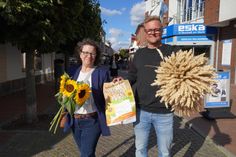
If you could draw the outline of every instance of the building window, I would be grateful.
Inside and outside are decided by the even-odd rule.
[[[22,72],[25,72],[26,70],[26,53],[22,53],[22,58],[21,56],[22,60]]]
[[[151,0],[151,8],[153,9],[161,3],[157,0]]]
[[[40,53],[36,50],[35,49],[34,56],[34,69],[35,71],[42,70],[42,57]],[[22,71],[25,72],[26,70],[26,54],[24,51],[22,54]]]
[[[204,13],[204,8],[205,0],[180,0],[181,5],[180,5],[181,7],[180,12],[180,16],[179,14],[181,21],[180,19],[181,23],[183,23],[190,22],[198,19],[203,17]]]

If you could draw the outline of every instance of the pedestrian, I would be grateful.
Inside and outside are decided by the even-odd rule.
[[[114,54],[111,59],[110,64],[110,73],[112,78],[114,78],[118,76],[118,57],[115,57],[118,55]]]
[[[64,60],[60,59],[55,59],[54,62],[54,74],[55,86],[55,90],[56,92],[59,88],[60,80],[61,75],[63,75],[65,70],[64,69]]]
[[[72,129],[73,136],[76,143],[79,149],[81,157],[95,157],[96,146],[99,139],[100,135],[106,136],[110,135],[110,130],[106,124],[105,111],[105,101],[103,93],[103,84],[110,81],[109,73],[109,69],[104,66],[99,66],[98,64],[100,60],[101,51],[97,45],[92,39],[86,39],[81,42],[77,44],[75,48],[75,52],[81,61],[82,65],[78,68],[73,77],[73,79],[77,81],[81,81],[89,83],[92,91],[89,98],[82,107],[77,106],[72,119],[67,121],[67,128],[64,128],[65,132],[68,128]],[[69,116],[66,117],[69,119]]]
[[[70,77],[74,75],[79,66],[81,66],[81,64],[76,62],[70,62],[67,72],[67,73]]]
[[[149,16],[144,19],[145,37],[147,41],[147,46],[143,48],[137,50],[131,63],[127,78],[132,86],[134,90],[137,109],[137,119],[134,124],[135,142],[136,152],[135,150],[136,157],[147,157],[148,139],[152,125],[155,130],[157,136],[158,154],[159,157],[167,157],[171,156],[170,152],[173,138],[173,113],[170,108],[166,108],[164,103],[160,103],[160,97],[155,97],[155,94],[159,87],[155,86],[151,86],[155,79],[156,75],[155,70],[162,60],[163,56],[169,56],[173,51],[175,52],[179,49],[173,46],[167,45],[162,43],[161,40],[163,28],[159,17],[157,16]],[[122,77],[118,77],[112,81],[115,82],[123,79]],[[162,53],[157,52],[158,48]]]

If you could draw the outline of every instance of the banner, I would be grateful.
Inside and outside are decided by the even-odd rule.
[[[105,114],[106,114],[107,125],[110,126],[120,124],[126,124],[131,123],[136,121],[136,112],[135,101],[131,86],[130,85],[128,81],[129,80],[123,80],[119,82],[114,84],[115,83],[105,83],[103,89],[104,94],[106,103],[106,110]]]
[[[213,93],[206,96],[205,100],[205,104],[204,107],[207,108],[212,108],[225,107],[229,107],[230,105],[230,72],[218,72],[217,75],[217,79],[216,77],[217,83],[213,84],[212,87]]]

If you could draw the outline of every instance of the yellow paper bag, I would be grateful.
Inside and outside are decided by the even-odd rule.
[[[120,124],[126,124],[131,123],[136,121],[136,112],[135,101],[131,86],[130,85],[128,80],[123,80],[119,82],[114,84],[115,83],[105,83],[103,87],[103,90],[106,102],[106,110],[105,114],[106,114],[107,125],[110,126]]]

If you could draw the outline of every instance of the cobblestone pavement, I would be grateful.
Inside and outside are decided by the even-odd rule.
[[[0,147],[0,157],[11,157],[15,156],[20,157],[26,157],[30,156],[39,157],[74,157],[79,156],[77,148],[73,140],[71,133],[64,134],[60,129],[56,135],[49,133],[46,129],[38,130],[29,131],[19,130],[9,131],[15,133],[10,140],[5,144]],[[172,153],[174,157],[226,157],[226,155],[218,149],[216,145],[207,139],[203,139],[200,135],[185,125],[179,117],[175,117],[174,130],[174,141],[172,149]],[[112,136],[106,137],[101,137],[98,144],[96,153],[98,157],[134,157],[134,136],[132,127],[131,123],[127,125],[119,125],[111,127]],[[157,152],[156,137],[153,130],[150,135],[148,151],[150,157],[157,156]],[[0,130],[2,133],[5,130]]]
[[[56,135],[48,132],[48,127],[43,127],[39,129],[23,130],[6,130],[0,129],[0,157],[40,157],[72,157],[79,156],[78,150],[70,133],[65,134],[59,129]],[[185,125],[185,121],[176,116],[174,120],[174,140],[172,150],[173,157],[228,157],[228,153],[226,156],[219,147],[209,139],[205,139],[199,134],[192,129]],[[132,124],[127,125],[119,125],[111,127],[112,136],[106,137],[101,137],[98,144],[96,153],[97,157],[133,157],[135,149],[134,146],[134,137]],[[12,103],[8,105],[4,105],[6,108],[2,110],[0,124],[10,117],[8,116],[16,113],[12,113],[11,104],[18,104],[19,108],[18,110],[13,110],[20,113],[24,111],[21,109],[20,104],[24,104],[24,101],[20,99],[25,95],[19,95],[19,94],[13,97],[15,101],[2,101],[1,104],[6,104],[10,102]],[[40,103],[38,102],[39,106],[43,105],[46,106],[53,106],[55,100],[52,95],[50,98],[48,94],[53,93],[51,90],[51,85],[47,86],[38,91]],[[157,156],[156,134],[152,131],[150,136],[148,151],[150,157],[154,157]],[[55,106],[46,110],[46,114],[56,113]],[[125,76],[126,71],[119,74]]]

